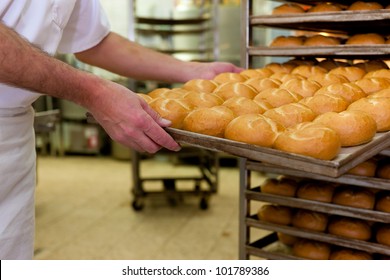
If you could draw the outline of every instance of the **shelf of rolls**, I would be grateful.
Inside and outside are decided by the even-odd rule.
[[[390,259],[390,181],[386,174],[389,151],[386,147],[377,155],[358,164],[347,172],[336,178],[300,169],[299,166],[283,166],[273,163],[244,159],[241,165],[240,204],[240,259],[262,258],[267,259],[340,259],[357,260]],[[362,67],[369,72],[380,68],[389,69],[383,61],[389,58],[387,31],[389,27],[390,7],[386,1],[363,3],[355,1],[306,1],[302,0],[283,3],[269,15],[253,15],[253,1],[243,1],[243,15],[246,34],[244,52],[242,56],[245,67],[251,68],[253,57],[260,56],[291,57],[293,62],[319,66],[331,71],[342,66],[348,68],[352,65],[361,67],[363,60],[367,67]],[[252,30],[257,27],[274,27],[294,31],[298,35],[275,38],[266,46],[251,45]],[[268,177],[262,184],[252,184],[251,179],[251,171],[279,177]],[[386,85],[382,90],[389,91],[390,86]],[[363,42],[354,40],[363,36]],[[350,74],[343,73],[346,77],[353,78]],[[318,75],[313,72],[310,76]]]

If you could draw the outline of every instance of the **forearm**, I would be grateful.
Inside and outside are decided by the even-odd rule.
[[[60,98],[64,98],[84,106],[90,102],[88,99],[94,99],[86,92],[94,92],[91,87],[97,87],[99,83],[94,76],[80,71],[56,59],[51,57],[29,43],[12,30],[0,23],[0,82],[6,84],[16,87],[22,88]]]

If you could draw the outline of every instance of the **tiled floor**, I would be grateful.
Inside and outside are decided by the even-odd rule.
[[[213,195],[209,202],[209,209],[203,211],[199,207],[200,198],[187,196],[175,206],[170,205],[164,197],[146,199],[144,209],[136,213],[130,205],[132,198],[130,193],[131,183],[131,162],[127,160],[119,160],[108,157],[83,156],[47,157],[39,156],[38,161],[38,182],[36,196],[36,230],[35,259],[103,259],[184,259],[238,259],[238,252],[239,198],[239,171],[237,167],[220,167],[219,172],[220,183],[217,194]],[[141,170],[144,176],[162,176],[180,174],[198,174],[199,169],[193,165],[179,165],[173,166],[163,159],[142,160]],[[263,179],[260,174],[253,179],[259,181]]]

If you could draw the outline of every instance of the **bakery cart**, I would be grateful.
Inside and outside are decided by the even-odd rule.
[[[357,187],[377,192],[390,190],[390,180],[380,178],[351,175],[347,171],[360,163],[373,157],[387,155],[387,149],[390,143],[386,133],[380,141],[375,140],[370,146],[348,149],[341,153],[333,166],[332,162],[322,161],[317,162],[309,159],[305,162],[289,162],[293,159],[289,156],[278,158],[277,154],[272,154],[249,158],[244,155],[240,163],[240,210],[239,259],[257,258],[268,259],[305,259],[296,255],[284,247],[278,240],[278,233],[283,233],[295,237],[325,243],[337,248],[345,248],[368,253],[381,259],[387,259],[390,255],[390,247],[377,242],[374,236],[366,240],[360,240],[332,234],[327,231],[319,232],[295,227],[291,225],[282,225],[264,221],[259,219],[253,206],[257,203],[278,205],[293,208],[313,211],[331,216],[344,217],[367,222],[374,231],[377,226],[390,224],[390,213],[375,210],[352,207],[300,198],[277,195],[262,192],[260,183],[251,182],[251,173],[256,172],[262,172],[270,174],[278,174],[295,178],[313,180]],[[251,67],[252,58],[256,56],[304,58],[332,58],[349,60],[358,59],[388,59],[390,55],[388,47],[384,45],[348,46],[344,45],[315,47],[273,48],[265,46],[254,46],[252,40],[252,30],[257,27],[271,27],[289,30],[298,30],[316,32],[329,32],[347,35],[356,32],[373,32],[387,34],[390,14],[388,10],[379,10],[352,12],[343,10],[338,12],[293,14],[276,16],[270,15],[254,15],[253,10],[253,5],[256,0],[247,0],[242,2],[244,44],[242,56],[243,67]],[[313,5],[321,1],[289,1],[287,2]],[[269,233],[259,238],[256,234],[259,229]],[[332,1],[346,6],[355,1]],[[381,3],[387,5],[386,0]]]

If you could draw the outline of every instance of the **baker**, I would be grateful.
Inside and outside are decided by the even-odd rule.
[[[109,23],[98,0],[1,0],[0,5],[0,259],[33,259],[34,226],[35,148],[33,125],[34,114],[31,104],[42,94],[68,100],[84,107],[93,114],[96,119],[113,140],[141,152],[155,153],[163,147],[177,152],[181,147],[162,129],[171,123],[160,117],[140,98],[132,91],[115,83],[76,69],[52,57],[56,53],[74,53],[80,61],[128,77],[169,82],[183,82],[196,78],[210,79],[222,72],[239,72],[241,69],[229,63],[217,62],[207,63],[185,62],[143,47],[110,31]]]

